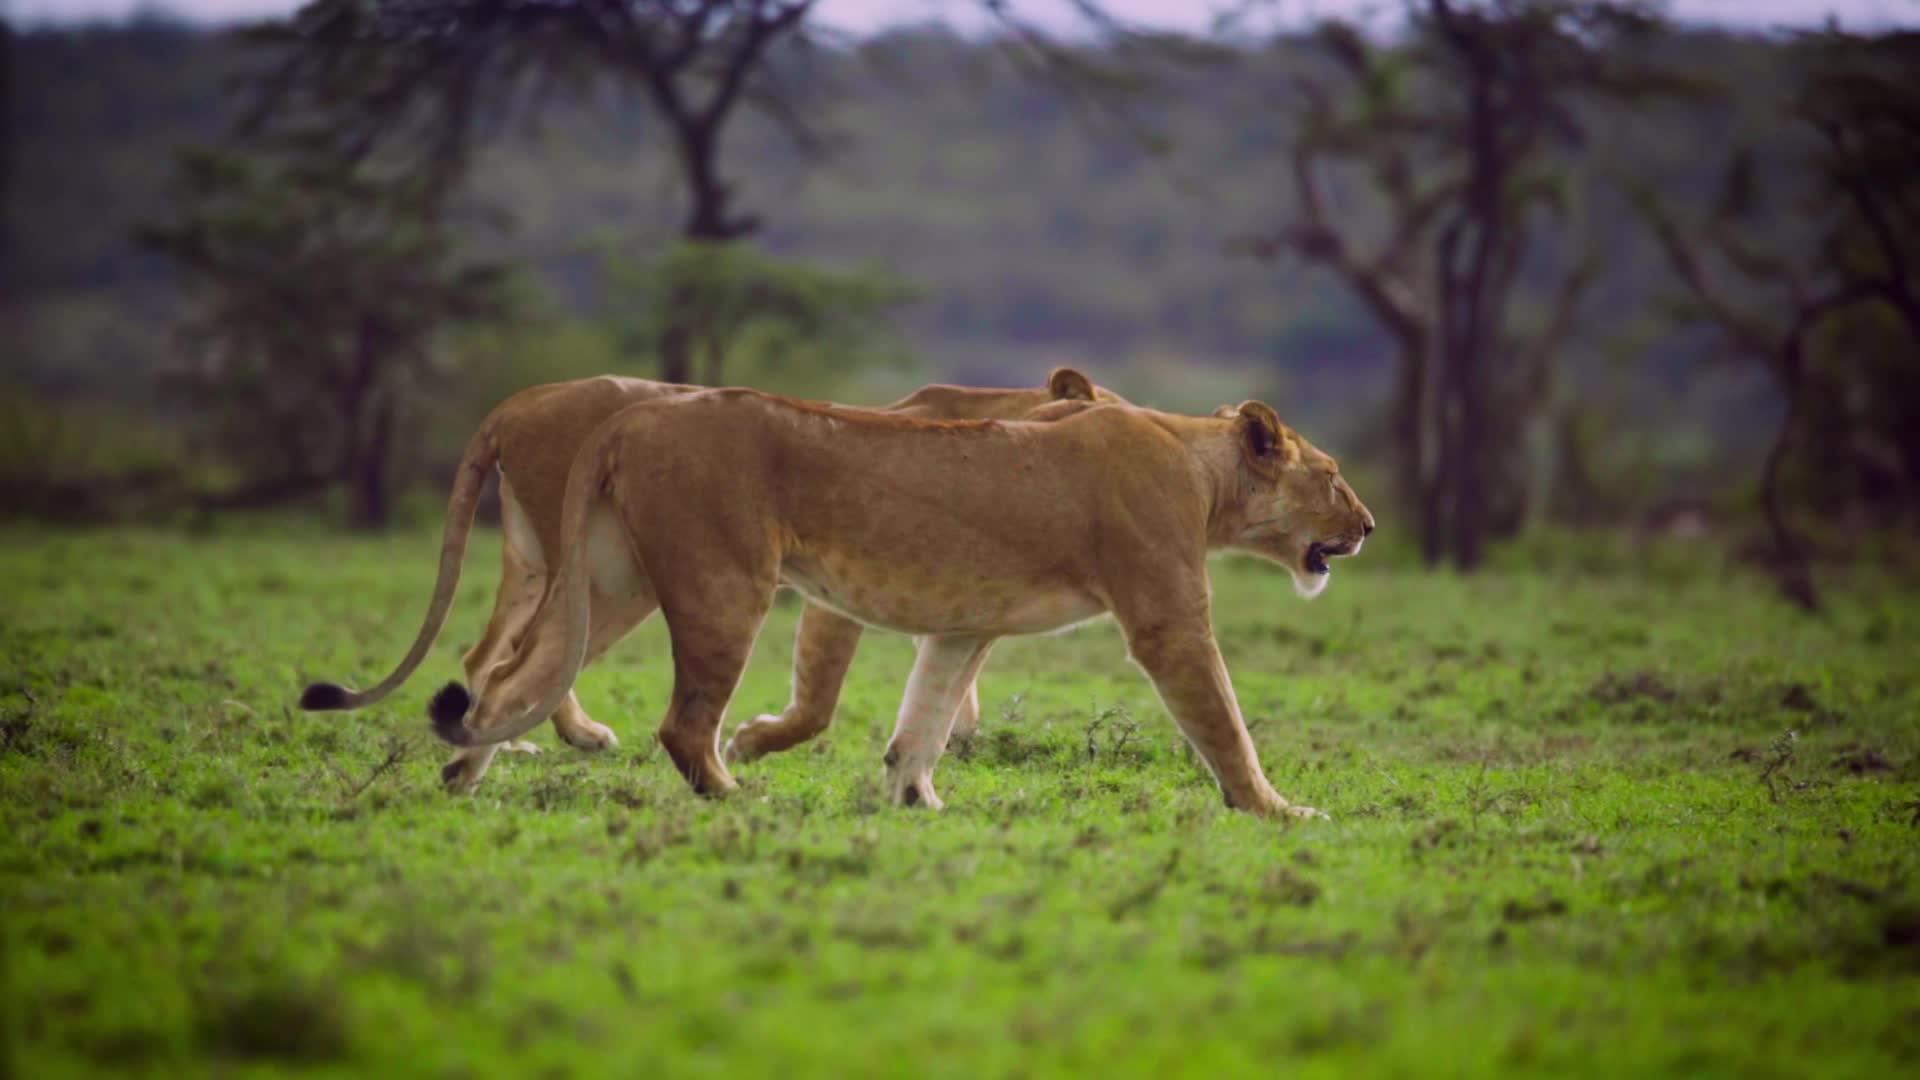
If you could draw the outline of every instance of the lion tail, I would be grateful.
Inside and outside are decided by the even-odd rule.
[[[521,641],[520,649],[490,681],[485,694],[473,710],[473,725],[466,718],[472,702],[470,692],[456,681],[443,688],[430,704],[429,714],[435,734],[450,744],[463,747],[503,742],[525,734],[562,706],[585,662],[589,639],[591,573],[586,565],[585,540],[589,515],[599,497],[608,490],[619,445],[618,428],[610,422],[586,442],[571,465],[562,511],[560,551],[564,554]],[[561,619],[563,627],[552,627],[553,619]]]
[[[316,682],[306,687],[300,698],[300,708],[309,711],[353,710],[377,703],[401,686],[423,661],[442,628],[455,594],[462,568],[462,561],[485,480],[498,461],[498,445],[489,419],[472,437],[460,460],[445,519],[437,581],[425,620],[405,657],[391,674],[374,686],[358,692],[332,682]]]

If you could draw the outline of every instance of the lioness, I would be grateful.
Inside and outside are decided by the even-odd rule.
[[[481,423],[460,461],[445,521],[438,577],[426,619],[401,664],[381,682],[361,692],[328,683],[314,683],[303,692],[301,707],[308,710],[352,710],[379,702],[404,683],[423,660],[442,627],[457,586],[468,535],[487,474],[498,465],[504,542],[502,576],[493,612],[480,639],[463,657],[463,669],[476,691],[483,690],[495,665],[511,654],[546,589],[550,554],[560,551],[560,511],[568,467],[588,434],[600,423],[627,406],[693,393],[704,388],[611,375],[530,388],[505,400]],[[862,631],[860,624],[814,607],[802,615],[796,639],[792,700],[780,716],[764,716],[739,751],[745,757],[805,740],[827,727]],[[1043,388],[995,389],[930,385],[885,408],[900,415],[933,419],[1016,418],[1055,402],[1116,402],[1122,400],[1077,370],[1054,369]],[[561,739],[584,750],[599,750],[618,742],[612,730],[590,719],[570,692],[550,714]],[[652,604],[622,606],[609,599],[595,605],[588,661],[597,657],[652,611]],[[450,788],[467,789],[481,780],[498,746],[489,745],[462,752],[441,771]],[[970,690],[962,730],[977,721],[977,698]],[[606,533],[599,541],[622,546],[619,536]]]
[[[746,390],[717,390],[629,408],[603,424],[582,447],[567,482],[557,578],[514,656],[494,670],[476,705],[458,683],[444,689],[429,708],[436,732],[455,746],[478,747],[514,738],[561,705],[596,636],[589,621],[605,598],[617,598],[625,615],[662,609],[672,642],[675,685],[658,737],[695,790],[719,795],[736,786],[718,752],[721,719],[777,585],[790,583],[816,604],[857,620],[922,637],[884,760],[890,792],[896,802],[940,806],[930,778],[961,700],[998,637],[1055,630],[1110,611],[1184,734],[1207,762],[1229,806],[1261,814],[1314,814],[1279,797],[1262,773],[1210,629],[1209,550],[1239,548],[1279,561],[1309,597],[1326,585],[1330,558],[1356,553],[1375,522],[1329,459],[1254,400],[1213,418],[1182,417],[1119,404],[1090,406],[1050,423],[922,421],[806,404]]]

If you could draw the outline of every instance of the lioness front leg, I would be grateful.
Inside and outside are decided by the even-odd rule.
[[[816,737],[830,726],[844,680],[864,630],[859,623],[811,603],[802,610],[796,630],[790,702],[779,716],[763,714],[739,727],[727,743],[724,756],[728,763],[745,763],[770,753],[783,751]]]
[[[1265,816],[1325,817],[1310,807],[1291,806],[1266,780],[1245,726],[1227,672],[1212,635],[1209,620],[1203,616],[1197,620],[1124,624],[1130,657],[1145,670],[1180,729],[1211,770],[1229,807]]]
[[[924,805],[938,810],[943,805],[932,787],[931,773],[946,745],[957,710],[974,681],[994,640],[977,636],[922,637],[915,662],[885,756],[888,790],[895,802],[904,805]]]

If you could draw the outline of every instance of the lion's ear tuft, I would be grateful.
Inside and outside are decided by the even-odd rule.
[[[1243,444],[1251,457],[1256,461],[1292,464],[1299,459],[1299,447],[1292,434],[1280,421],[1276,412],[1262,401],[1250,400],[1243,403],[1234,410],[1238,421]]]
[[[1047,386],[1053,398],[1057,400],[1073,400],[1092,401],[1095,397],[1094,387],[1090,379],[1078,370],[1070,367],[1060,367],[1053,370],[1048,377]]]

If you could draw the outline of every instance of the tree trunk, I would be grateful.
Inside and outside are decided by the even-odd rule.
[[[375,409],[372,426],[364,445],[355,450],[349,484],[349,520],[353,528],[371,530],[386,528],[392,518],[391,463],[394,422],[394,407],[391,401],[383,398]]]
[[[1416,508],[1424,505],[1426,445],[1425,407],[1427,368],[1423,346],[1403,342],[1389,419],[1391,430],[1394,480],[1401,507]]]
[[[1790,402],[1788,412],[1770,447],[1764,464],[1761,495],[1763,510],[1774,542],[1773,573],[1784,594],[1804,610],[1811,612],[1820,610],[1820,599],[1813,581],[1809,560],[1805,550],[1787,519],[1781,495],[1782,468],[1797,426],[1794,405]]]
[[[1428,334],[1417,341],[1404,339],[1390,416],[1393,429],[1394,477],[1400,504],[1417,515],[1423,558],[1430,567],[1444,560],[1446,475],[1444,445],[1448,435],[1443,403],[1434,382],[1436,375],[1429,350],[1434,335]]]
[[[1808,612],[1820,610],[1820,599],[1813,580],[1808,552],[1790,523],[1782,495],[1783,465],[1800,427],[1804,400],[1804,335],[1815,319],[1804,313],[1786,337],[1776,369],[1776,382],[1785,401],[1785,412],[1764,461],[1760,492],[1763,512],[1773,539],[1773,573],[1785,596]]]
[[[1458,559],[1454,523],[1458,519],[1463,472],[1466,466],[1461,426],[1462,392],[1459,385],[1467,373],[1461,346],[1462,327],[1466,320],[1463,309],[1472,301],[1458,267],[1458,253],[1464,232],[1471,226],[1471,206],[1451,221],[1441,235],[1436,254],[1438,329],[1437,371],[1433,408],[1436,430],[1436,457],[1425,525],[1429,533],[1423,538],[1429,564]]]
[[[1483,42],[1468,36],[1464,51],[1472,79],[1467,119],[1469,185],[1462,217],[1455,222],[1442,246],[1442,352],[1447,379],[1443,385],[1452,400],[1442,407],[1450,414],[1448,450],[1450,530],[1447,544],[1459,569],[1472,571],[1480,562],[1489,506],[1489,486],[1496,482],[1493,457],[1496,450],[1487,409],[1487,391],[1504,358],[1492,354],[1504,347],[1499,330],[1504,321],[1504,290],[1496,262],[1506,240],[1507,211],[1504,194],[1507,165],[1498,138],[1500,119],[1493,96],[1498,64]],[[1463,268],[1458,261],[1459,242],[1470,229],[1472,239]]]
[[[1480,402],[1479,372],[1468,371],[1461,381],[1461,415],[1458,423],[1460,456],[1456,469],[1456,488],[1453,506],[1452,551],[1456,566],[1463,571],[1475,570],[1480,563],[1488,511],[1488,486],[1493,482],[1488,435]]]
[[[356,326],[354,366],[341,388],[339,406],[343,424],[337,469],[339,480],[348,489],[348,526],[357,529],[377,529],[385,526],[388,516],[384,501],[384,478],[371,478],[378,489],[369,502],[368,448],[389,438],[382,421],[390,407],[376,386],[380,363],[386,358],[384,329],[371,317],[362,317]],[[372,430],[368,430],[367,415],[372,410]]]
[[[1423,558],[1428,567],[1436,567],[1446,561],[1450,496],[1455,470],[1451,458],[1453,443],[1451,410],[1443,377],[1430,403],[1434,432],[1434,454],[1431,471],[1423,478],[1421,537]]]
[[[1502,171],[1493,137],[1490,95],[1484,85],[1475,93],[1471,113],[1476,164],[1471,202],[1473,240],[1463,288],[1457,299],[1459,323],[1447,337],[1448,367],[1453,374],[1455,405],[1451,549],[1456,565],[1464,571],[1476,568],[1482,557],[1482,539],[1487,511],[1487,485],[1493,482],[1485,393],[1490,371],[1498,367],[1497,359],[1488,354],[1499,346],[1487,332],[1488,325],[1500,325],[1496,315],[1490,261],[1500,238],[1503,214],[1501,203]]]
[[[688,329],[683,325],[674,321],[661,332],[659,348],[660,376],[664,382],[676,384],[690,384],[692,380],[691,352]],[[670,304],[677,309],[682,306],[671,299]]]
[[[693,206],[681,238],[685,244],[722,245],[751,230],[752,221],[730,222],[726,219],[727,187],[714,174],[711,140],[703,135],[683,135],[683,161]],[[693,384],[698,337],[686,314],[692,300],[677,288],[669,298],[668,326],[662,331],[659,348],[662,380],[670,383]],[[706,385],[719,385],[720,365],[710,346],[706,359]]]

